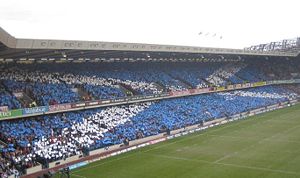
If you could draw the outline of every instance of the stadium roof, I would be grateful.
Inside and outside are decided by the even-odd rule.
[[[295,57],[300,53],[294,51],[290,52],[268,51],[250,51],[243,49],[210,48],[203,47],[185,46],[165,45],[151,44],[129,43],[110,42],[88,41],[64,40],[35,39],[17,39],[0,27],[0,60],[13,59],[32,58],[36,59],[47,58],[81,58],[79,57],[88,58],[110,57],[110,55],[122,57],[128,55],[144,52],[142,53],[149,57],[149,54],[170,53],[200,54],[207,55],[235,55],[268,56]]]

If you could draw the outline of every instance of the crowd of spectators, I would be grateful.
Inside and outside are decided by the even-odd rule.
[[[1,90],[0,88],[0,106],[6,106],[8,110],[9,108],[10,110],[12,109],[21,108],[21,104],[20,103],[15,96],[10,94],[4,90]]]
[[[244,64],[228,64],[223,67],[218,69],[214,72],[208,77],[205,79],[215,86],[220,87],[218,86],[223,86],[228,84],[235,84],[241,83],[245,82],[238,77],[234,75],[242,69],[243,68],[247,66]]]
[[[1,162],[0,166],[1,170],[0,174],[10,174],[17,170],[21,171],[28,167],[36,165],[38,161],[43,164],[66,158],[73,155],[82,154],[84,150],[92,150],[122,143],[125,139],[129,141],[176,129],[200,123],[204,121],[219,118],[226,117],[258,108],[287,101],[298,96],[296,93],[284,87],[274,86],[261,87],[243,90],[227,92],[200,95],[182,98],[164,100],[157,102],[150,102],[134,104],[130,105],[118,106],[59,114],[9,121],[0,121],[0,139],[6,144],[1,150]]]
[[[282,79],[289,79],[300,75],[297,69],[300,66],[298,62],[285,60],[278,61],[276,60],[269,60],[258,61],[254,60],[245,62],[233,62],[227,63],[223,62],[205,63],[154,63],[110,64],[48,64],[8,65],[0,68],[0,86],[3,85],[5,89],[0,94],[0,106],[7,106],[10,108],[20,108],[21,104],[14,98],[13,93],[18,92],[22,92],[30,97],[40,105],[50,105],[66,103],[74,103],[82,100],[95,99],[114,99],[134,95],[147,95],[158,94],[170,91],[177,91],[194,88],[206,88],[212,86],[222,86],[230,84],[234,84]],[[83,94],[78,92],[79,89],[88,96],[82,96]]]
[[[236,114],[258,108],[280,103],[297,97],[300,93],[299,85],[287,85],[282,87],[278,86],[271,86],[202,95],[151,102],[64,113],[9,121],[0,121],[0,177],[22,174],[25,169],[41,164],[46,165],[50,162],[62,159],[88,151],[122,143],[126,140],[130,141],[172,130],[182,128],[216,118],[229,117]],[[300,76],[299,70],[300,64],[298,60],[273,59],[263,58],[246,61],[232,62],[184,62],[120,63],[46,64],[6,64],[0,66],[0,107],[10,109],[22,108],[22,104],[15,93],[21,93],[31,98],[40,105],[51,105],[77,102],[82,100],[101,99],[112,99],[123,98],[130,95],[149,95],[172,91],[177,91],[194,88],[205,88],[213,86],[224,86],[230,84],[299,78]],[[82,96],[82,92],[88,95]]]

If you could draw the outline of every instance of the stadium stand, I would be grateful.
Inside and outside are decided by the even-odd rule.
[[[200,95],[196,96],[136,104],[124,106],[119,106],[75,112],[70,112],[46,116],[10,121],[0,121],[0,138],[6,144],[1,150],[1,159],[4,160],[1,169],[2,174],[11,174],[17,170],[22,173],[24,169],[35,165],[39,163],[46,165],[50,162],[57,160],[64,159],[73,155],[82,154],[83,150],[92,150],[108,146],[122,143],[124,139],[133,140],[153,135],[171,130],[182,128],[208,120],[225,117],[258,108],[282,102],[287,101],[298,96],[295,92],[284,87],[274,86],[266,86],[257,88],[219,93]]]
[[[0,177],[10,178],[27,173],[25,169],[41,166],[46,169],[52,163],[88,153],[94,150],[103,149],[129,141],[133,141],[190,126],[212,121],[219,118],[229,119],[243,112],[249,113],[254,109],[278,106],[285,102],[299,98],[300,90],[298,85],[282,85],[300,79],[299,38],[255,46],[243,50],[237,49],[208,48],[166,45],[157,45],[129,43],[112,43],[88,41],[17,39],[0,28],[0,118],[8,119],[7,115],[11,114],[15,111],[24,118],[8,120],[0,120]],[[126,102],[131,98],[142,98],[142,102],[130,104],[97,108],[89,104],[96,100],[98,104],[107,101],[121,99]],[[185,93],[198,95],[148,102],[145,96],[152,95],[176,97],[176,93]],[[231,84],[236,84],[233,91],[226,91]],[[247,88],[250,81],[253,88],[241,89],[243,83]],[[77,108],[77,104],[83,104],[84,108]],[[39,116],[33,116],[37,108]],[[47,107],[50,113],[44,113]],[[69,105],[58,109],[56,107]],[[216,93],[206,93],[212,91]]]
[[[67,64],[71,67],[66,68],[64,64],[53,64],[49,66],[44,64],[8,66],[0,70],[1,75],[0,79],[6,91],[2,91],[1,96],[1,106],[8,105],[9,109],[16,108],[21,108],[22,104],[17,99],[10,95],[10,93],[20,92],[26,94],[40,106],[44,106],[66,103],[75,103],[80,101],[96,99],[112,99],[123,98],[134,95],[151,95],[171,91],[179,91],[196,88],[206,88],[212,86],[225,86],[231,84],[241,84],[247,82],[252,82],[267,81],[279,79],[290,79],[299,77],[298,67],[300,66],[298,61],[279,61],[273,60],[272,62],[267,60],[259,61],[254,61],[234,63],[214,62],[216,63],[177,63],[173,64],[157,63],[149,64],[139,63],[128,65],[124,63],[109,65],[111,64]]]

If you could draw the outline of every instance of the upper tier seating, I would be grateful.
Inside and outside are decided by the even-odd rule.
[[[0,81],[5,87],[6,93],[22,92],[26,94],[39,105],[48,105],[78,102],[82,100],[99,99],[112,99],[121,98],[132,95],[148,95],[159,94],[170,91],[179,91],[194,88],[204,88],[212,86],[223,86],[231,84],[236,84],[248,82],[254,82],[283,79],[289,79],[300,75],[297,69],[299,65],[297,61],[289,61],[283,60],[279,61],[275,60],[257,60],[240,62],[221,62],[165,63],[123,63],[111,64],[107,63],[61,64],[30,64],[26,65],[22,64],[7,65],[0,68]],[[2,106],[9,105],[9,108],[19,108],[22,106],[17,99],[13,99],[11,103],[6,100],[8,96],[3,94],[2,98],[0,102]],[[85,98],[85,93],[90,96]]]

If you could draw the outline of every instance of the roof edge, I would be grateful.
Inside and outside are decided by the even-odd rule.
[[[284,56],[295,57],[300,53],[269,51],[264,52],[258,51],[248,51],[244,49],[213,48],[207,47],[184,46],[168,45],[150,44],[132,43],[110,42],[91,41],[69,40],[61,40],[39,39],[18,39],[14,37],[0,27],[0,41],[6,46],[10,48],[21,49],[43,49],[74,50],[108,50],[131,51],[138,51],[161,52],[177,52],[192,53],[215,54],[230,54],[251,55],[274,56]]]
[[[16,48],[17,44],[17,39],[11,35],[2,28],[0,26],[0,42],[4,44],[6,46],[10,48]]]

